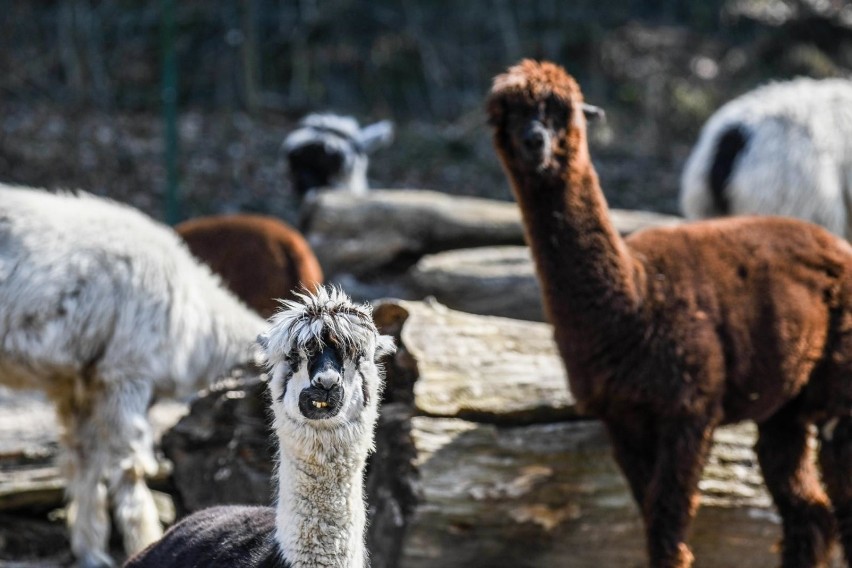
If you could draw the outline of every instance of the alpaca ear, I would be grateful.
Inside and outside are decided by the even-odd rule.
[[[393,337],[388,335],[380,335],[377,339],[374,360],[377,360],[385,356],[391,355],[396,352],[397,348]]]
[[[592,122],[600,120],[605,120],[605,111],[599,107],[586,103],[582,103],[582,110],[585,116],[588,121]]]
[[[366,153],[371,153],[381,147],[389,145],[393,141],[394,135],[394,123],[388,119],[363,127],[358,134],[358,141]]]

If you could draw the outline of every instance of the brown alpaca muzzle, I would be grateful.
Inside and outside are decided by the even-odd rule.
[[[549,166],[552,160],[553,154],[553,146],[552,142],[553,136],[549,129],[540,120],[531,120],[522,131],[518,143],[521,158],[537,171],[541,171]]]

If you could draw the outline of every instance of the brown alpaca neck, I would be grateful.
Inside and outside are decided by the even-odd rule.
[[[526,174],[515,172],[513,176],[516,196],[522,211],[529,241],[543,288],[545,303],[552,320],[564,323],[574,322],[585,327],[592,323],[610,320],[615,311],[626,314],[635,310],[637,299],[635,280],[635,264],[609,217],[608,208],[589,157],[585,142],[575,145],[576,151],[571,152],[563,175],[548,175],[537,172]]]

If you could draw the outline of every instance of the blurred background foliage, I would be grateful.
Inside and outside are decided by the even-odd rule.
[[[235,210],[266,211],[291,220],[295,213],[280,153],[280,142],[301,114],[319,109],[352,114],[362,121],[391,117],[400,127],[395,145],[374,156],[370,172],[375,187],[416,187],[506,199],[510,194],[493,154],[481,107],[492,76],[522,57],[547,58],[563,64],[580,82],[588,100],[607,109],[607,123],[593,130],[594,153],[608,197],[614,205],[675,212],[678,171],[703,121],[719,104],[767,80],[796,76],[847,76],[852,68],[852,7],[847,0],[469,0],[464,2],[445,0],[175,0],[175,47],[179,70],[179,161],[184,216]],[[49,187],[78,187],[133,203],[162,218],[164,182],[161,100],[163,2],[131,0],[4,1],[0,27],[0,180]]]

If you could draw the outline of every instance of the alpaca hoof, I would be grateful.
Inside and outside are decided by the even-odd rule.
[[[685,543],[679,543],[676,550],[670,550],[664,552],[652,553],[650,565],[653,568],[691,568],[694,561],[694,557],[689,548]]]
[[[683,543],[678,545],[678,554],[676,562],[672,566],[675,568],[689,568],[693,565],[694,557],[687,545]]]

